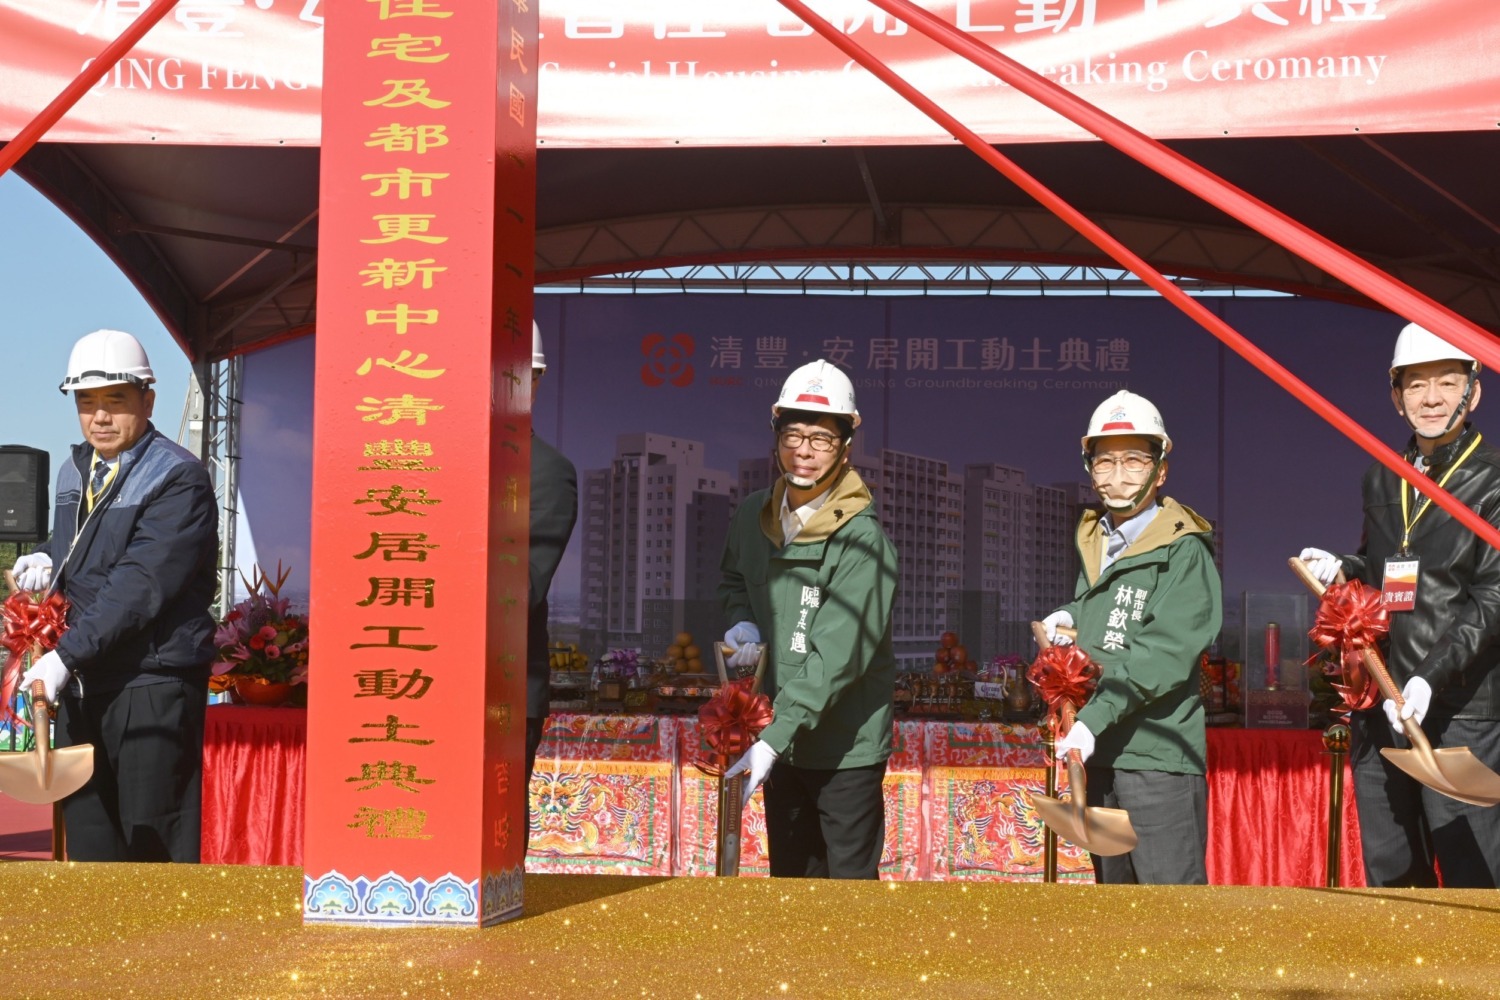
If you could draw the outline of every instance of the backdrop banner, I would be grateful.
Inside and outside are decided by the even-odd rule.
[[[681,629],[705,641],[723,630],[715,593],[725,528],[734,503],[769,480],[770,406],[790,370],[819,355],[845,368],[854,383],[863,420],[853,451],[902,559],[896,638],[902,661],[930,663],[938,634],[954,627],[975,656],[1031,652],[1028,622],[1071,597],[1077,566],[1072,537],[1081,503],[1091,502],[1078,444],[1094,406],[1122,387],[1144,394],[1159,405],[1174,443],[1165,492],[1215,522],[1226,595],[1226,635],[1236,637],[1243,593],[1302,594],[1284,561],[1308,545],[1349,553],[1360,544],[1360,476],[1371,460],[1360,449],[1168,305],[1153,297],[911,297],[573,294],[538,296],[536,307],[551,363],[532,418],[537,434],[557,445],[580,470],[580,520],[551,593],[557,636],[577,633],[594,656],[613,646],[638,646],[657,656]],[[1399,449],[1409,432],[1391,407],[1386,372],[1400,320],[1380,312],[1321,302],[1266,296],[1207,299],[1209,306],[1374,433]],[[312,403],[302,371],[311,363],[312,338],[247,355],[241,484],[260,560],[295,559],[305,546],[308,492],[286,489],[306,464]]]
[[[929,0],[921,5],[1156,138],[1332,134],[1493,129],[1500,82],[1500,17],[1471,0]],[[663,0],[641,5],[608,0],[545,0],[541,5],[539,142],[545,146],[892,144],[953,141],[772,0]],[[329,0],[184,0],[48,134],[53,141],[317,145],[322,33]],[[1086,138],[1080,130],[862,0],[824,0],[812,6],[993,143]],[[148,0],[0,0],[0,60],[7,86],[0,93],[0,139],[10,138],[148,5]],[[404,0],[372,0],[393,13],[445,6]]]

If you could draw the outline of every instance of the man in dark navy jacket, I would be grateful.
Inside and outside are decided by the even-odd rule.
[[[68,628],[55,650],[38,659],[22,680],[25,689],[41,679],[49,699],[58,702],[57,745],[94,745],[95,772],[84,788],[63,801],[69,859],[81,861],[199,861],[203,727],[214,624],[209,610],[216,590],[217,507],[209,475],[197,458],[162,435],[151,423],[154,375],[142,346],[128,333],[100,329],[75,344],[61,391],[73,395],[84,439],[58,473],[54,532],[36,553],[18,560],[14,570],[23,588],[59,590],[69,601]]]
[[[577,478],[575,466],[553,446],[533,433],[531,440],[531,460],[527,688],[525,759],[528,790],[550,705],[549,632],[548,592],[574,527],[577,514]],[[547,367],[540,327],[533,322],[532,399]],[[529,828],[529,790],[526,796],[524,831]]]

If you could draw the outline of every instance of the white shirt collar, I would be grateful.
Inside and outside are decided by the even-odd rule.
[[[783,531],[783,546],[789,544],[802,530],[815,513],[826,501],[832,489],[823,492],[795,510],[789,507],[788,492],[783,492],[780,514],[780,520]]]

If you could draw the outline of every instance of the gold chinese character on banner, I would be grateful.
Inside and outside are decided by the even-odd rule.
[[[376,238],[365,238],[360,242],[370,244],[389,243],[404,240],[410,240],[430,244],[440,244],[448,241],[448,237],[428,235],[432,220],[437,216],[430,214],[382,214],[371,217],[382,235]]]
[[[433,0],[367,0],[367,2],[378,4],[380,9],[378,19],[383,21],[404,17],[422,17],[444,19],[453,16],[453,12],[444,10]]]
[[[401,673],[394,668],[357,671],[354,675],[357,690],[354,697],[361,698],[378,697],[390,700],[403,699],[419,700],[426,694],[433,682],[433,678],[422,673],[421,668],[415,668],[409,673]]]
[[[362,102],[365,106],[376,107],[381,106],[393,108],[401,108],[418,105],[433,109],[439,109],[449,107],[451,102],[433,97],[424,77],[417,79],[394,79],[381,81],[391,89],[380,97]]]
[[[354,505],[375,504],[382,509],[366,512],[371,516],[386,516],[400,513],[415,516],[426,516],[424,512],[409,509],[414,506],[430,506],[440,504],[440,500],[427,498],[427,490],[421,488],[410,490],[400,485],[393,485],[387,488],[372,488],[366,491],[366,498],[353,500]]]
[[[407,631],[425,631],[425,626],[363,626],[361,631],[370,632],[386,631],[388,641],[380,643],[360,643],[350,644],[349,649],[375,648],[390,649],[406,649],[424,652],[429,652],[438,648],[436,644],[419,644],[402,642],[399,633]]]
[[[389,173],[373,173],[361,175],[361,180],[378,182],[377,187],[370,193],[371,197],[383,197],[393,192],[399,200],[408,200],[414,193],[420,197],[431,197],[433,189],[433,182],[450,177],[450,173],[417,173],[406,167],[401,167]]]
[[[413,786],[434,784],[436,779],[417,777],[417,765],[404,763],[399,760],[390,761],[380,760],[375,762],[360,764],[360,775],[345,778],[346,783],[357,784],[356,791],[368,791],[388,784],[393,788],[419,794],[421,790]]]
[[[439,318],[439,309],[413,309],[406,303],[397,303],[393,309],[366,309],[366,326],[391,325],[395,327],[394,334],[405,335],[412,325],[437,325]]]
[[[412,421],[419,426],[425,426],[428,412],[441,410],[445,407],[433,403],[432,399],[420,399],[409,394],[399,397],[382,400],[372,397],[364,397],[363,403],[355,406],[356,411],[367,414],[360,419],[365,422],[377,422],[382,425],[387,426],[406,420]]]
[[[446,372],[446,368],[426,369],[419,367],[427,361],[429,356],[425,353],[418,354],[403,349],[393,361],[383,358],[367,358],[356,370],[357,375],[366,376],[376,367],[384,367],[401,374],[420,379],[430,379],[439,377]]]
[[[382,737],[355,737],[348,739],[349,743],[378,742],[402,743],[417,745],[428,745],[433,743],[434,739],[422,739],[400,736],[399,731],[403,729],[415,729],[420,727],[415,724],[402,724],[396,715],[388,715],[382,723],[363,723],[360,728],[367,728],[384,729],[386,734]]]
[[[382,606],[396,606],[411,607],[415,603],[427,608],[433,607],[435,599],[435,580],[431,578],[368,577],[371,593],[364,599],[355,603],[363,608],[378,603]]]
[[[448,59],[451,53],[440,53],[436,51],[443,45],[441,36],[418,36],[404,32],[394,37],[371,39],[370,51],[366,53],[367,58],[390,56],[398,61],[429,64],[442,62]]]
[[[370,147],[383,147],[385,152],[412,152],[422,156],[430,149],[447,145],[449,141],[445,125],[437,124],[404,125],[400,123],[392,123],[368,133],[370,137],[364,144]]]
[[[353,557],[359,559],[365,559],[379,551],[384,561],[404,561],[425,562],[429,550],[439,548],[439,544],[427,542],[428,535],[424,533],[397,533],[371,532],[371,544],[365,551]]]
[[[366,837],[384,839],[432,839],[432,835],[424,832],[427,815],[426,810],[403,807],[380,809],[362,806],[355,812],[355,820],[345,825],[352,829],[365,828]]]

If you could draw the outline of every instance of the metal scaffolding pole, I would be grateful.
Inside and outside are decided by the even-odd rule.
[[[240,389],[243,370],[243,359],[237,356],[215,363],[194,365],[194,377],[183,424],[183,445],[198,454],[209,471],[219,503],[219,587],[215,616],[220,618],[233,602],[236,570],[236,536],[238,516],[238,488]]]

